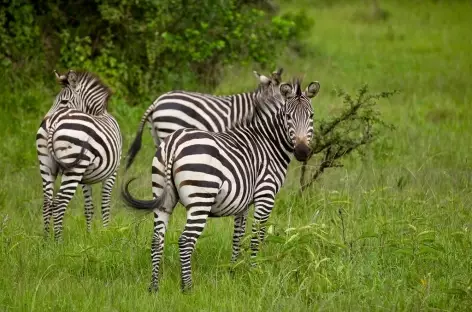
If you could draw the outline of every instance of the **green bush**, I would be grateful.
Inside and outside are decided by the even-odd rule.
[[[39,52],[37,43],[40,36],[40,30],[35,21],[35,13],[32,5],[26,5],[24,1],[18,0],[7,1],[3,0],[0,7],[0,23],[2,26],[0,29],[0,42],[1,64],[6,67],[11,66],[13,62],[17,63],[27,61],[29,56],[32,56]],[[24,51],[28,51],[26,55]]]
[[[99,73],[122,96],[130,102],[149,97],[154,98],[158,93],[169,89],[206,87],[211,88],[216,86],[224,66],[230,64],[259,64],[263,67],[275,67],[274,61],[279,53],[292,44],[296,44],[307,24],[304,14],[280,16],[275,14],[273,6],[267,6],[267,1],[222,0],[218,1],[174,0],[153,1],[149,0],[41,1],[15,0],[1,3],[0,22],[3,26],[0,32],[0,50],[1,64],[7,68],[26,63],[32,58],[38,58],[44,72],[50,72],[54,67],[65,68],[83,68]]]

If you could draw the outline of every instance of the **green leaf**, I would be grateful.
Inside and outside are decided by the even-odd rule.
[[[379,236],[378,234],[372,231],[373,232],[366,232],[359,236],[357,239],[358,240],[369,238],[378,238]]]
[[[285,242],[285,245],[289,244],[291,242],[296,239],[300,236],[300,233],[297,233],[293,235]]]

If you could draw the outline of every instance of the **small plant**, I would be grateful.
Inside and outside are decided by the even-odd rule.
[[[312,153],[309,159],[314,155],[320,155],[321,160],[315,169],[308,181],[305,181],[307,161],[302,165],[300,181],[301,192],[305,190],[315,182],[327,168],[338,167],[342,166],[340,159],[354,151],[362,152],[362,147],[376,140],[381,135],[381,129],[394,129],[394,126],[385,122],[379,117],[379,113],[375,110],[376,100],[383,98],[388,98],[399,91],[383,92],[375,94],[368,94],[368,85],[363,85],[358,91],[357,96],[354,98],[344,91],[340,89],[336,90],[337,96],[342,98],[345,107],[341,113],[330,120],[321,120],[314,122],[317,126],[312,141]]]

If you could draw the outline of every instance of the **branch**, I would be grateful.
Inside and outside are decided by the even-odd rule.
[[[387,98],[399,91],[395,90],[390,92],[383,92],[376,94],[368,94],[368,90],[367,85],[363,85],[358,91],[356,98],[354,99],[348,94],[341,90],[337,90],[337,95],[343,98],[343,103],[348,106],[343,110],[339,116],[334,118],[330,122],[319,121],[319,127],[313,138],[312,151],[307,161],[302,164],[300,180],[301,193],[315,182],[327,168],[342,167],[339,159],[372,142],[380,136],[380,131],[375,128],[381,126],[393,129],[394,127],[382,121],[378,116],[378,112],[373,109],[378,99],[383,98]],[[309,181],[305,184],[306,169],[308,161],[312,156],[323,152],[323,160],[318,165],[315,171],[311,176]],[[353,135],[358,136],[362,130],[361,137],[356,139]]]
[[[331,154],[331,148],[328,148],[326,152],[323,160],[318,166],[316,170],[311,177],[310,181],[306,184],[304,184],[305,167],[302,167],[302,176],[300,180],[301,187],[300,192],[302,192],[307,188],[313,184],[315,180],[317,180],[319,176],[323,173],[325,169],[329,168],[338,167],[342,167],[343,165],[339,163],[334,162],[334,159],[332,159]]]

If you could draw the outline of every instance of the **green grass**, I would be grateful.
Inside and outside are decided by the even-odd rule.
[[[345,160],[345,167],[327,171],[313,189],[302,196],[297,195],[299,164],[293,163],[285,186],[278,196],[271,220],[271,231],[261,251],[262,264],[253,271],[243,261],[232,278],[227,269],[231,251],[232,218],[209,220],[193,258],[194,290],[189,294],[180,294],[177,240],[185,220],[183,209],[178,209],[171,220],[163,264],[160,294],[152,296],[146,292],[151,273],[150,250],[153,217],[125,209],[115,188],[111,226],[104,231],[97,208],[92,234],[86,235],[82,191],[77,192],[66,213],[63,244],[44,243],[42,238],[41,187],[34,146],[35,132],[43,115],[51,104],[51,92],[44,86],[12,93],[5,82],[0,87],[3,102],[0,121],[3,126],[0,158],[3,174],[0,194],[0,311],[334,311],[435,310],[464,311],[472,307],[472,201],[470,164],[472,123],[470,78],[472,74],[472,43],[470,39],[471,2],[423,1],[379,1],[390,14],[388,21],[368,21],[362,17],[365,1],[320,5],[294,1],[281,7],[286,11],[304,9],[315,21],[306,39],[307,48],[301,56],[286,54],[278,63],[286,69],[285,78],[304,72],[306,81],[319,80],[322,86],[319,96],[313,100],[318,118],[325,118],[339,110],[341,104],[331,91],[336,85],[352,93],[365,81],[372,91],[400,89],[401,93],[388,100],[378,101],[384,120],[395,124],[397,129],[384,135],[363,158],[353,157]],[[128,109],[116,98],[112,104],[124,135],[126,151],[147,102],[138,109]],[[153,153],[151,139],[147,132],[143,149],[132,172],[140,175],[141,189],[133,192],[142,197],[150,197],[150,163]],[[249,68],[229,70],[217,93],[231,93],[251,89],[256,85]],[[95,205],[99,204],[99,188],[95,185]]]

